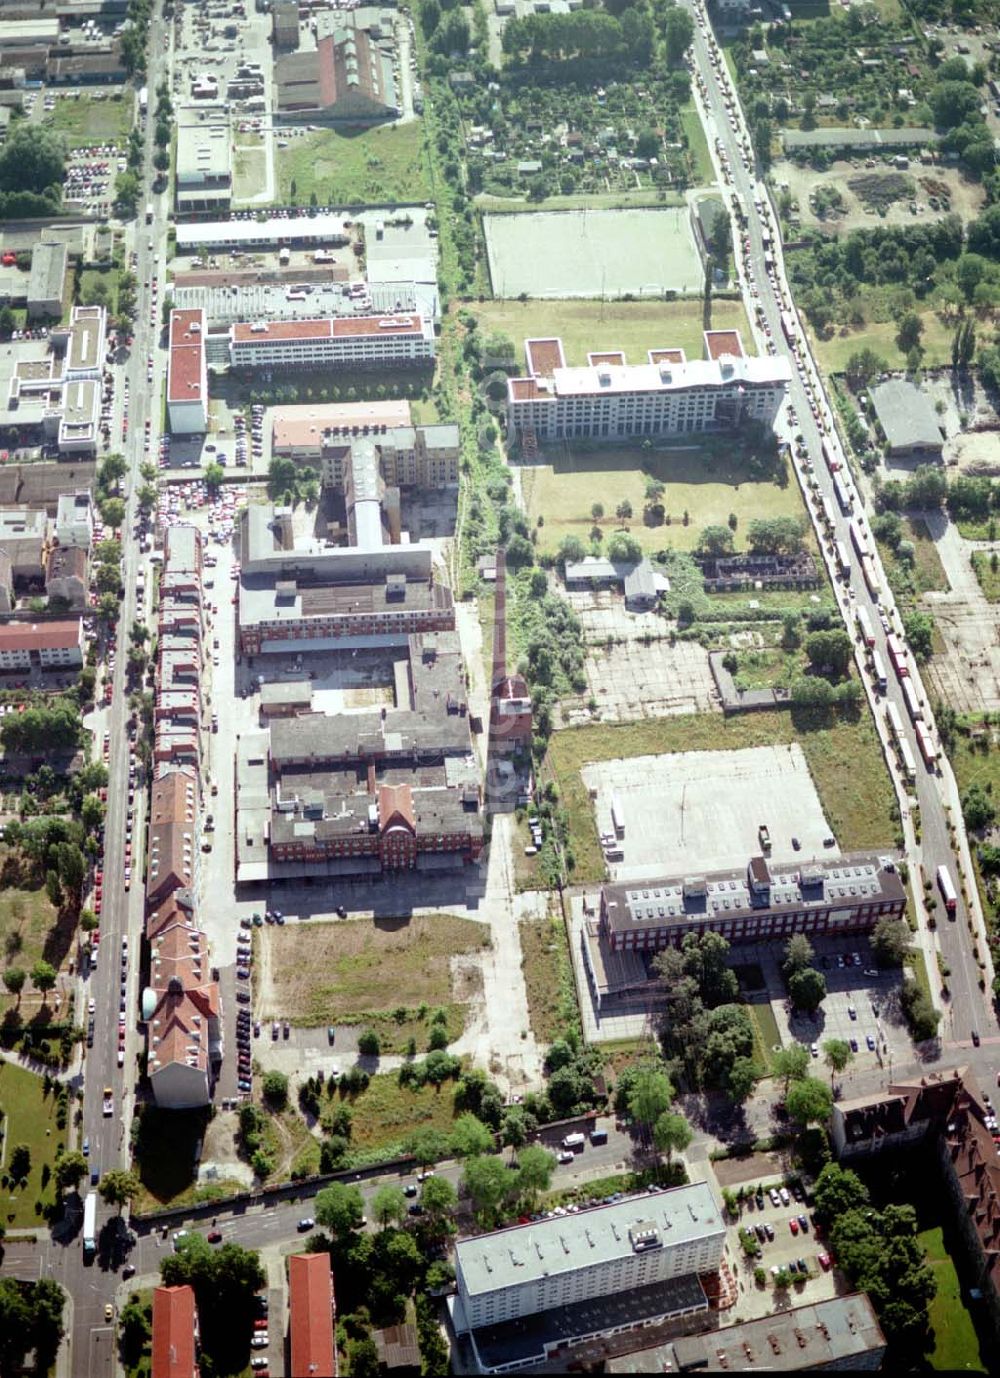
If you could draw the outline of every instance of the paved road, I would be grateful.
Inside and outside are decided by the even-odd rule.
[[[797,353],[789,351],[782,332],[781,313],[791,305],[777,223],[763,182],[758,180],[752,159],[745,166],[745,147],[749,141],[747,127],[722,60],[717,70],[712,64],[704,8],[693,0],[680,0],[695,18],[694,64],[705,85],[702,99],[709,144],[724,183],[741,197],[746,209],[750,245],[744,291],[752,320],[758,300],[771,337],[793,365],[789,399],[798,421],[787,429],[803,435],[818,489],[833,517],[833,541],[844,543],[851,560],[849,580],[834,581],[851,630],[854,606],[867,610],[875,636],[875,647],[889,671],[885,701],[897,705],[918,769],[913,791],[919,804],[921,833],[918,855],[926,877],[933,878],[939,865],[947,865],[955,878],[958,874],[948,823],[956,823],[961,847],[967,852],[953,776],[945,760],[938,773],[925,769],[901,691],[890,665],[881,611],[887,608],[890,629],[899,620],[887,591],[874,600],[866,586],[850,539],[850,521],[857,520],[868,537],[869,548],[875,549],[856,493],[852,516],[842,512],[834,496],[833,477],[822,457],[823,438],[831,445],[846,477],[846,465],[833,423],[833,413],[801,328],[797,328]],[[973,956],[966,907],[960,896],[955,923],[940,923],[937,936],[950,971],[951,1000],[945,1035],[968,1038],[972,1030],[997,1032],[995,1013],[978,987],[978,967]],[[830,543],[817,504],[808,500],[806,504],[821,547],[830,559]],[[763,235],[766,229],[770,236],[775,267],[769,277]],[[733,117],[726,111],[726,95],[734,101]],[[888,586],[879,562],[879,581],[884,591]],[[924,707],[924,718],[934,729],[929,706]],[[750,274],[760,298],[750,296]],[[725,154],[729,167],[722,167],[720,152]]]

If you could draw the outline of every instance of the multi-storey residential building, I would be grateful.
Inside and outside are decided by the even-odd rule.
[[[44,669],[78,668],[83,665],[84,637],[81,618],[75,618],[35,624],[17,622],[0,625],[0,670],[29,670],[34,666]]]
[[[233,368],[253,369],[283,367],[315,368],[329,365],[356,366],[410,363],[434,360],[436,349],[433,324],[429,318],[413,313],[363,317],[339,317],[314,320],[253,322],[232,325],[229,334],[229,361]]]
[[[206,322],[204,310],[175,310],[170,313],[167,393],[169,429],[176,434],[202,434],[207,430],[208,414],[208,390],[205,339]]]
[[[83,489],[75,492],[59,494],[58,498],[55,525],[55,535],[60,547],[76,546],[89,551],[93,537],[93,503],[89,490]]]
[[[198,1314],[193,1288],[188,1285],[174,1286],[157,1286],[153,1292],[152,1313],[151,1378],[198,1378],[200,1370],[197,1359],[199,1338]]]
[[[334,1336],[335,1304],[329,1253],[290,1255],[288,1263],[289,1303],[289,1378],[312,1378],[323,1374],[327,1378],[338,1378],[338,1358]]]
[[[619,440],[735,428],[749,421],[772,425],[786,394],[791,375],[788,360],[781,356],[747,357],[738,331],[705,331],[706,359],[687,361],[683,349],[648,350],[648,362],[629,366],[620,352],[590,355],[587,367],[567,367],[561,339],[529,339],[526,343],[527,376],[508,380],[508,417],[511,430],[525,444],[554,439]]]
[[[723,1259],[725,1225],[709,1186],[699,1183],[518,1226],[458,1241],[455,1258],[457,1293],[452,1319],[459,1334],[467,1333],[478,1364],[483,1372],[507,1372],[542,1364],[556,1352],[576,1342],[708,1309],[708,1302],[698,1274],[717,1274]]]

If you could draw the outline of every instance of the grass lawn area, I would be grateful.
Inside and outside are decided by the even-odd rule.
[[[678,206],[684,204],[684,199],[680,194],[647,187],[633,190],[624,189],[604,194],[558,195],[544,198],[539,201],[529,201],[526,195],[503,197],[482,193],[475,197],[477,207],[484,213],[512,213],[527,210],[533,211]]]
[[[520,358],[525,338],[560,335],[568,365],[586,365],[588,352],[621,348],[631,363],[645,362],[647,349],[661,347],[682,347],[690,359],[704,357],[702,298],[671,301],[611,301],[579,300],[547,301],[489,300],[471,307],[483,331],[501,331],[515,342]],[[712,298],[711,328],[742,330],[745,350],[755,352],[741,301]]]
[[[782,1041],[770,1003],[765,1001],[748,1003],[744,1006],[750,1018],[754,1031],[753,1061],[759,1066],[761,1076],[769,1076],[773,1049],[781,1046]]]
[[[948,591],[951,586],[925,521],[921,518],[902,516],[903,540],[912,543],[914,550],[913,565],[899,559],[893,550],[883,542],[878,542],[879,552],[891,588],[897,599],[903,603],[913,603],[924,593],[934,591]]]
[[[605,514],[600,525],[607,540],[619,526],[614,514],[618,504],[627,498],[634,513],[627,527],[645,552],[694,549],[703,528],[709,525],[726,526],[731,513],[736,513],[740,532],[755,518],[806,515],[799,487],[787,474],[785,484],[748,480],[738,445],[713,438],[674,448],[643,450],[640,445],[583,446],[557,442],[545,447],[552,464],[532,464],[521,467],[521,484],[532,529],[542,517],[545,524],[537,531],[539,553],[554,552],[566,535],[577,535],[587,544],[594,524],[591,509],[595,501],[603,504]],[[642,522],[646,475],[660,479],[667,487],[663,498],[670,524],[650,527]]]
[[[59,1148],[64,1145],[64,1132],[56,1129],[56,1099],[54,1091],[44,1095],[42,1079],[17,1065],[0,1061],[0,1109],[3,1113],[4,1150],[0,1188],[2,1207],[0,1222],[7,1228],[29,1228],[44,1223],[40,1208],[56,1199],[50,1175]],[[21,1145],[27,1147],[30,1154],[30,1164],[25,1186],[12,1186],[6,1177],[14,1149]],[[43,1170],[47,1180],[43,1186]]]
[[[118,270],[114,268],[100,269],[89,268],[82,270],[80,277],[79,295],[81,303],[90,304],[100,300],[107,308],[110,315],[115,315],[117,311],[119,276]],[[106,295],[102,300],[100,295],[102,285]]]
[[[95,94],[58,95],[54,110],[47,115],[44,121],[45,127],[62,134],[69,148],[111,143],[124,144],[132,125],[133,107],[131,91],[117,98],[109,94],[105,99]]]
[[[0,981],[4,971],[13,967],[28,971],[42,957],[57,966],[66,952],[70,935],[55,927],[57,915],[44,888],[30,890],[17,887],[16,875],[9,875],[5,861],[10,852],[0,847]],[[0,1012],[14,1008],[18,1001],[0,985]],[[29,1014],[32,997],[21,998],[22,1013]]]
[[[320,205],[390,205],[428,201],[431,195],[420,120],[400,125],[387,125],[346,132],[324,130],[294,139],[287,149],[275,149],[276,199],[281,203],[308,204],[314,192]]]
[[[964,1302],[955,1265],[945,1245],[942,1228],[938,1227],[920,1232],[917,1237],[924,1250],[937,1284],[937,1291],[928,1309],[935,1343],[930,1358],[931,1368],[941,1371],[963,1371],[986,1372],[973,1322]]]
[[[984,594],[989,601],[994,603],[1000,601],[1000,563],[995,555],[990,555],[983,551],[973,551],[971,558],[972,565]]]
[[[271,980],[263,982],[261,1018],[281,1016],[300,1026],[367,1021],[372,1014],[448,1005],[452,998],[450,957],[476,951],[484,945],[488,931],[483,924],[442,914],[394,919],[358,920],[312,926],[278,927],[258,932],[257,943],[269,943],[270,951],[257,967],[270,966]]]
[[[868,347],[885,359],[890,369],[904,369],[907,363],[905,357],[894,341],[899,327],[892,321],[881,322],[869,321],[856,331],[848,329],[846,334],[837,333],[832,339],[818,339],[810,329],[810,333],[818,362],[824,370],[834,373],[843,372],[847,359],[858,350]],[[954,326],[945,326],[933,310],[919,313],[923,326],[922,344],[924,351],[923,368],[950,366],[951,346],[954,335]]]
[[[549,1043],[564,1034],[568,1026],[577,1022],[578,1014],[565,926],[558,913],[545,918],[526,921],[519,925],[522,954],[522,971],[524,975],[531,1028],[538,1042]]]
[[[715,181],[715,173],[711,160],[705,132],[698,112],[693,103],[685,107],[680,112],[681,124],[687,139],[692,161],[692,179],[695,186],[712,185]]]
[[[241,1183],[224,1179],[200,1185],[196,1183],[197,1172],[196,1153],[203,1141],[209,1117],[207,1110],[175,1111],[159,1110],[153,1105],[142,1109],[138,1140],[134,1152],[134,1166],[140,1178],[141,1189],[133,1208],[138,1212],[155,1210],[168,1205],[181,1206],[217,1199],[244,1189]]]
[[[668,753],[742,748],[800,741],[825,813],[841,847],[847,851],[892,845],[897,832],[894,796],[874,726],[867,712],[854,721],[799,710],[741,715],[729,718],[709,713],[622,724],[602,724],[558,731],[552,736],[546,762],[558,785],[566,809],[577,864],[572,878],[575,885],[601,880],[606,872],[592,805],[580,773],[584,765],[595,762]]]
[[[439,1089],[429,1085],[417,1089],[400,1087],[395,1074],[373,1076],[367,1090],[349,1101],[353,1112],[351,1143],[355,1149],[384,1149],[389,1146],[402,1145],[415,1128],[431,1127],[449,1134],[454,1116],[454,1082],[447,1082]]]

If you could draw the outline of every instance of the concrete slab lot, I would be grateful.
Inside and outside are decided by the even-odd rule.
[[[484,226],[493,294],[508,299],[524,293],[534,298],[615,297],[626,293],[661,295],[668,290],[684,293],[702,290],[704,273],[691,229],[688,208],[672,208],[520,213],[484,216]]]
[[[611,832],[611,796],[619,799],[624,819],[623,861],[610,868],[618,879],[639,879],[694,871],[698,873],[744,865],[750,856],[759,852],[758,825],[766,823],[772,838],[772,861],[785,864],[832,853],[822,842],[830,832],[801,747],[794,744],[732,751],[701,752],[642,757],[587,765],[582,772],[584,784],[594,794],[597,824],[600,832]],[[794,835],[802,845],[797,853],[791,841]]]

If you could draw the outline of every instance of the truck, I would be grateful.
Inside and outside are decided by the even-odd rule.
[[[945,905],[946,910],[950,918],[955,919],[957,904],[957,894],[948,868],[944,865],[939,865],[936,872],[936,876],[938,887]]]
[[[113,1089],[107,1085],[103,1090],[102,1114],[106,1117],[110,1117],[113,1113],[114,1106],[113,1099]]]
[[[607,1128],[595,1127],[590,1130],[590,1140],[592,1145],[606,1144],[608,1141],[608,1133]]]
[[[886,640],[886,647],[889,658],[898,679],[902,680],[907,677],[909,673],[905,650],[896,636],[889,635]]]
[[[923,718],[923,709],[913,680],[908,676],[901,683],[901,687],[905,704],[909,715],[914,724]]]
[[[904,773],[907,780],[912,783],[916,778],[916,764],[912,749],[907,741],[901,737],[899,740],[899,748],[900,756]]]
[[[922,721],[918,720],[914,725],[919,749],[925,765],[929,770],[935,768],[938,752],[929,729]]]
[[[870,553],[863,555],[860,561],[862,576],[866,587],[874,603],[879,606],[882,595],[882,591],[879,581],[874,556]]]
[[[874,649],[872,659],[873,675],[879,692],[885,694],[887,687],[887,677],[885,663],[880,653]]]
[[[141,117],[145,118],[148,112],[148,88],[144,85],[138,92],[139,109]]]
[[[835,544],[836,561],[839,574],[845,578],[849,578],[851,571],[851,562],[847,547],[844,542],[837,540]]]
[[[821,440],[821,452],[825,463],[832,474],[837,473],[841,467],[840,462],[835,453],[831,442],[828,437],[824,436]]]
[[[859,556],[863,558],[868,552],[867,540],[864,532],[857,520],[852,520],[849,525],[850,537],[855,550]]]
[[[153,204],[151,201],[146,203],[145,220],[147,224],[151,224],[153,220],[154,210]]]
[[[93,1258],[96,1252],[96,1217],[97,1197],[95,1192],[91,1191],[86,1196],[84,1206],[83,1237],[83,1251],[85,1259]]]
[[[562,1147],[566,1150],[575,1152],[579,1149],[583,1149],[586,1141],[583,1133],[579,1132],[574,1132],[565,1136],[562,1141]]]
[[[794,346],[796,343],[796,331],[794,319],[790,313],[786,311],[781,311],[779,317],[782,331],[789,346]]]
[[[885,708],[885,716],[891,732],[897,743],[901,743],[904,739],[903,732],[903,723],[898,709],[894,703],[888,702]]]
[[[758,834],[759,844],[762,850],[766,853],[770,852],[771,848],[771,841],[768,827],[764,823],[758,826]]]
[[[856,619],[860,635],[865,645],[870,648],[875,646],[875,638],[870,617],[866,609],[858,605],[856,609]]]

